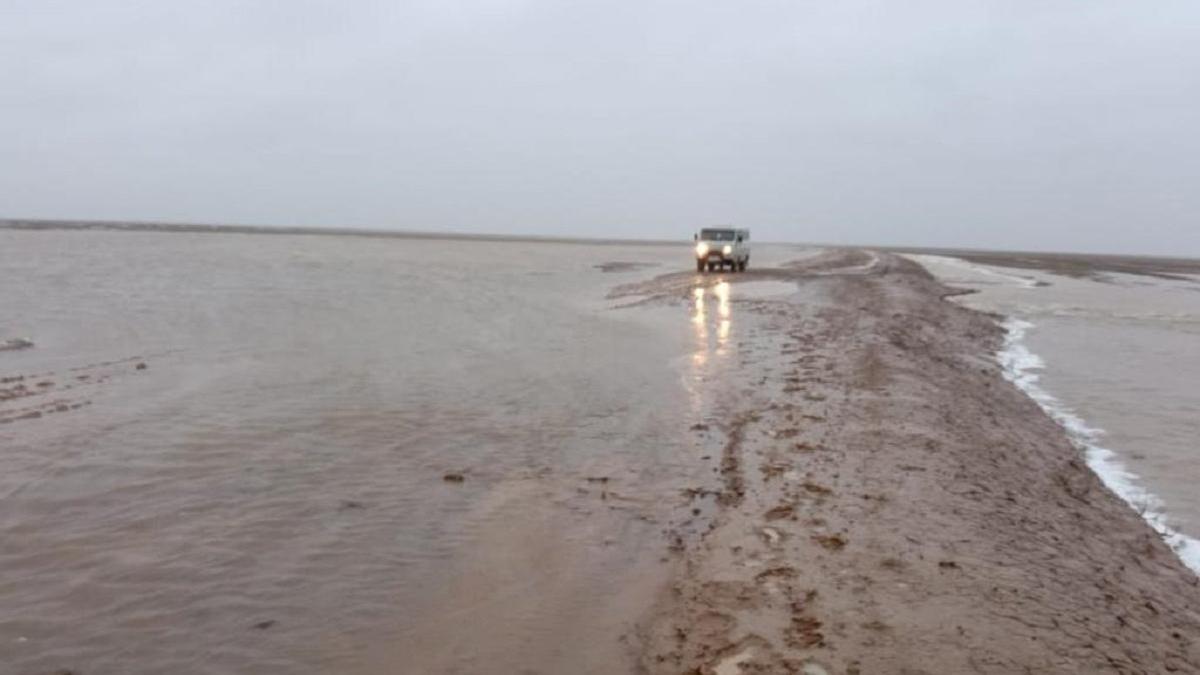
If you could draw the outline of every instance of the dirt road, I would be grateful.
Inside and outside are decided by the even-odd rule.
[[[830,251],[788,267],[719,277],[727,284],[769,279],[797,280],[801,292],[790,301],[763,300],[746,303],[758,322],[759,341],[729,345],[738,366],[724,375],[727,403],[692,430],[721,452],[718,482],[691,492],[698,505],[711,500],[712,512],[697,508],[696,535],[682,527],[665,533],[673,556],[673,580],[640,630],[641,668],[645,673],[830,673],[1200,673],[1200,586],[1193,576],[1132,509],[1104,488],[1057,425],[1004,378],[993,357],[1004,337],[995,319],[945,300],[951,292],[911,261],[883,252]],[[687,297],[696,282],[695,274],[675,274],[616,290],[614,295],[652,302]]]

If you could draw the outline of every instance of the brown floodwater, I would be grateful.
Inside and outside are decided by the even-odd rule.
[[[721,352],[729,340],[740,339],[736,292],[717,285],[682,303],[620,308],[605,296],[612,286],[691,266],[687,247],[266,235],[0,231],[0,341],[29,337],[34,347],[0,351],[0,657],[5,673],[137,674],[142,673],[629,672],[637,620],[666,576],[664,531],[688,515],[681,490],[713,481],[711,451],[687,430],[712,408]],[[755,264],[796,257],[795,248],[758,247]]]

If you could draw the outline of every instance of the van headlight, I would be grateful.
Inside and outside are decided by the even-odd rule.
[[[722,250],[723,250],[723,254],[727,256],[732,254],[732,246],[728,245],[725,245]]]
[[[707,243],[701,242],[696,245],[695,250],[697,257],[703,257],[707,255],[709,251],[709,247]]]

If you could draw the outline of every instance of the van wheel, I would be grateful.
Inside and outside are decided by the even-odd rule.
[[[739,268],[740,266],[740,271],[744,272],[746,269],[748,264],[748,260],[744,260],[740,263]]]
[[[707,266],[709,272],[711,272],[715,271],[716,267],[714,263],[709,263]]]
[[[702,261],[697,261],[696,266],[698,274],[699,273],[704,273],[705,269],[705,263]]]

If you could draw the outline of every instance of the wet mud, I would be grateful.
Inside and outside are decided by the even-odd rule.
[[[944,300],[953,293],[916,264],[889,253],[830,251],[787,267],[730,275],[673,274],[617,288],[612,297],[628,304],[705,300],[707,290],[755,279],[792,280],[799,290],[791,299],[744,301],[733,308],[754,340],[726,340],[703,358],[724,359],[705,386],[710,402],[690,431],[720,451],[713,483],[688,490],[690,497],[716,496],[692,537],[667,531],[667,547],[673,558],[671,579],[638,631],[641,673],[1100,673],[1200,672],[1200,589],[1196,578],[1139,516],[1100,483],[1058,426],[1031,400],[1005,381],[993,357],[1004,337],[994,317]]]

